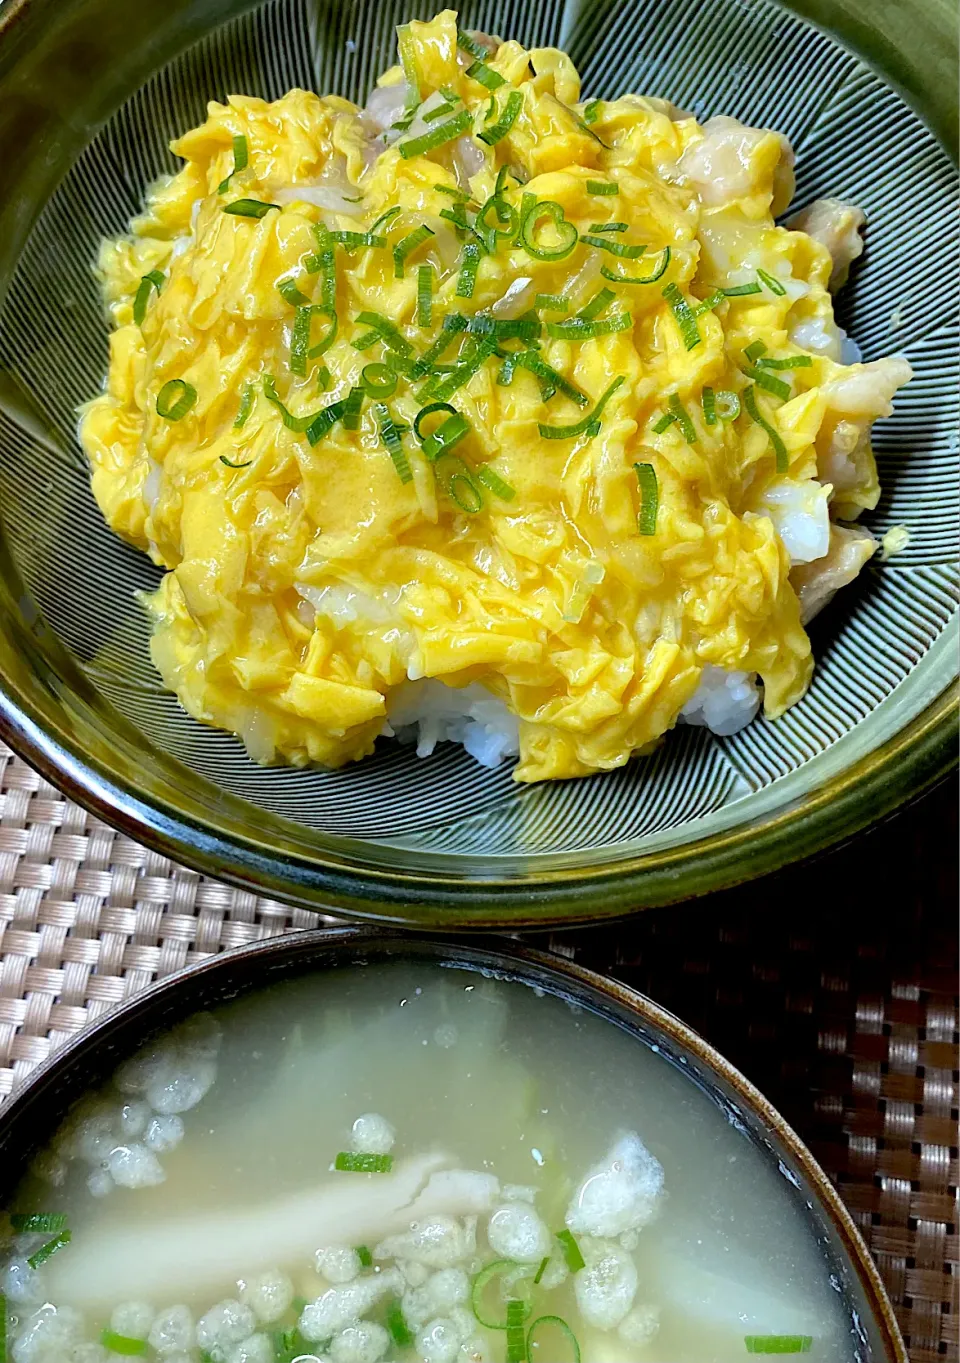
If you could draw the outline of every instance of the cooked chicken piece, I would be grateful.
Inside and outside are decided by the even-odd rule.
[[[817,439],[818,477],[821,482],[833,484],[833,513],[843,519],[855,519],[863,509],[875,506],[879,496],[879,487],[870,437],[873,420],[891,415],[893,408],[892,400],[897,390],[912,379],[912,369],[906,358],[894,356],[850,367],[845,375],[826,384],[823,389],[827,411]]]
[[[774,217],[785,211],[792,198],[795,184],[793,172],[794,154],[791,145],[783,135],[766,129],[751,128],[728,116],[716,116],[703,124],[704,137],[687,148],[679,162],[680,168],[694,186],[703,204],[710,207],[719,207],[756,192],[763,173],[762,163],[757,163],[756,154],[767,139],[776,139],[780,145],[780,156],[773,174],[773,198],[771,209]]]
[[[864,247],[861,231],[866,221],[865,214],[857,206],[838,199],[828,198],[815,201],[789,218],[786,225],[793,230],[805,232],[827,248],[833,263],[829,284],[830,292],[836,292],[846,282],[851,264],[863,253]]]
[[[860,528],[847,528],[833,524],[830,529],[829,552],[815,561],[797,566],[790,572],[790,580],[800,600],[802,624],[806,624],[825,607],[839,589],[853,581],[879,547],[878,542],[870,532]]]

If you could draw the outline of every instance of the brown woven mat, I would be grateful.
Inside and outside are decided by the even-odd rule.
[[[951,785],[830,858],[689,906],[647,913],[623,925],[552,936],[546,944],[653,996],[703,1033],[763,1090],[804,1137],[836,1183],[868,1241],[898,1310],[914,1363],[958,1356],[957,1278],[957,800]],[[200,877],[120,836],[72,804],[0,745],[0,1102],[67,1037],[155,979],[215,952],[316,924],[316,917]]]

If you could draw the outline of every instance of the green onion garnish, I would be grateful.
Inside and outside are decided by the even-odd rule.
[[[755,367],[746,367],[743,372],[745,376],[753,380],[756,386],[765,390],[785,401],[789,400],[792,395],[791,389],[788,383],[775,377],[770,373]]]
[[[511,501],[516,495],[515,489],[504,480],[491,466],[483,464],[476,469],[478,479],[499,498],[505,501]]]
[[[616,296],[613,290],[604,287],[577,313],[577,317],[589,321],[599,316],[614,300]]]
[[[519,219],[516,211],[496,192],[479,210],[475,220],[477,229],[483,236],[486,248],[491,255],[496,249],[497,238],[513,239],[516,235]],[[492,208],[497,222],[493,223],[488,222],[488,214]]]
[[[397,1347],[401,1349],[411,1348],[414,1343],[414,1334],[410,1329],[404,1316],[400,1302],[395,1299],[387,1308],[385,1319],[386,1327]]]
[[[165,275],[158,270],[152,270],[142,277],[135,296],[133,307],[133,319],[136,325],[141,326],[144,320],[151,291],[155,289],[159,293],[165,281]]]
[[[470,334],[492,336],[499,340],[514,339],[534,340],[540,337],[542,325],[536,316],[529,313],[517,318],[497,319],[486,313],[478,313],[467,320],[467,330]]]
[[[417,306],[416,313],[418,326],[423,328],[430,327],[432,319],[433,289],[433,268],[428,263],[418,266],[417,283]]]
[[[457,29],[457,45],[463,50],[478,60],[484,60],[490,55],[489,51],[466,31]]]
[[[263,389],[264,395],[280,412],[284,425],[289,429],[299,433],[305,432],[314,418],[316,414],[314,413],[301,417],[294,416],[283,403],[278,396],[275,380],[272,376],[264,375],[263,380]]]
[[[514,378],[517,360],[517,354],[514,352],[507,352],[497,376],[496,383],[500,386],[508,386],[512,384]]]
[[[426,224],[423,224],[403,238],[393,247],[394,269],[395,277],[401,280],[404,276],[404,267],[406,258],[424,242],[436,235]]]
[[[67,1218],[65,1214],[23,1214],[15,1213],[10,1215],[10,1221],[13,1230],[18,1233],[57,1233],[66,1226]]]
[[[371,1250],[365,1245],[360,1245],[355,1247],[355,1252],[362,1267],[367,1268],[371,1267],[373,1263],[373,1258]]]
[[[450,452],[456,444],[470,432],[470,423],[447,402],[438,401],[429,404],[420,410],[413,423],[414,434],[421,444],[423,454],[430,462],[434,462],[443,455]],[[440,411],[450,413],[448,419],[434,429],[432,433],[424,435],[422,429],[422,423],[427,416]]]
[[[524,1326],[526,1315],[526,1306],[524,1302],[519,1300],[512,1300],[507,1303],[507,1322],[506,1329],[507,1363],[526,1363],[527,1356],[526,1341],[526,1334]]]
[[[374,404],[374,411],[377,417],[381,440],[387,449],[401,483],[409,483],[413,476],[401,438],[389,409],[385,403],[381,401]],[[388,1172],[392,1166],[392,1155],[349,1155],[342,1152],[336,1158],[336,1169],[354,1172]],[[357,1160],[364,1161],[362,1166],[355,1164]],[[342,1161],[351,1160],[350,1166]]]
[[[403,114],[407,127],[415,116],[421,100],[420,81],[419,72],[415,60],[413,39],[408,25],[404,24],[397,27],[397,46],[407,90]]]
[[[360,426],[360,417],[365,394],[363,388],[353,385],[344,401],[344,411],[341,420],[344,428],[350,430],[358,430]]]
[[[628,231],[629,225],[624,222],[615,221],[606,223],[597,223],[591,224],[589,231],[592,233],[614,233],[618,234]]]
[[[716,401],[714,389],[709,386],[704,386],[702,393],[702,406],[705,424],[709,426],[717,423]]]
[[[222,194],[226,191],[233,176],[245,169],[248,163],[248,144],[245,135],[234,135],[233,140],[233,149],[234,161],[233,170],[219,183],[217,192]]]
[[[332,380],[332,376],[328,367],[324,365],[318,368],[316,374],[316,378],[318,391],[322,392],[328,390]]]
[[[656,282],[663,276],[669,265],[671,257],[671,249],[669,245],[663,249],[660,261],[649,275],[643,276],[637,276],[621,274],[610,269],[605,265],[601,265],[601,275],[612,282],[620,284],[648,284]]]
[[[566,1263],[571,1273],[576,1273],[585,1267],[585,1262],[576,1239],[569,1230],[563,1229],[556,1234],[556,1239],[561,1246]],[[641,466],[635,465],[635,469]]]
[[[696,443],[698,437],[695,426],[676,392],[670,396],[669,403],[670,411],[680,427],[685,441],[690,444]]]
[[[712,310],[723,301],[725,296],[722,290],[717,289],[712,292],[694,308],[694,315],[698,317]]]
[[[31,1268],[37,1269],[62,1247],[70,1242],[72,1238],[71,1231],[63,1228],[54,1238],[48,1241],[38,1249],[35,1253],[28,1257],[27,1262]]]
[[[477,515],[483,507],[483,493],[473,480],[470,470],[462,460],[454,455],[454,466],[456,471],[448,476],[445,485],[445,490],[461,511],[469,515]]]
[[[479,83],[490,91],[495,91],[506,83],[504,78],[489,66],[485,60],[477,59],[466,71],[466,75]]]
[[[583,113],[583,120],[586,124],[591,125],[597,121],[603,101],[596,99],[587,104],[584,108]]]
[[[741,409],[740,399],[736,393],[724,390],[716,393],[715,402],[716,412],[720,419],[727,422],[735,420],[739,417]]]
[[[539,1285],[545,1271],[550,1261],[550,1256],[546,1255],[541,1261],[533,1281],[534,1285]]]
[[[372,231],[366,232],[359,232],[351,230],[340,230],[327,232],[328,239],[350,251],[369,248],[378,249],[386,247],[387,243],[386,238]]]
[[[550,1315],[540,1317],[529,1327],[526,1345],[529,1363],[538,1363],[541,1356],[538,1351],[539,1347],[534,1340],[534,1335],[543,1328],[551,1328],[560,1332],[569,1348],[568,1358],[562,1360],[552,1351],[549,1356],[543,1355],[544,1363],[581,1363],[581,1354],[577,1338],[565,1320],[557,1316]]]
[[[370,235],[375,235],[403,211],[400,206],[394,206],[384,212],[375,220],[370,229]]]
[[[786,289],[782,283],[763,269],[758,268],[757,273],[759,280],[773,293],[778,296],[784,296],[786,293]]]
[[[534,307],[539,310],[565,312],[569,310],[569,303],[562,295],[550,294],[537,294],[534,301]]]
[[[616,183],[591,180],[587,180],[586,185],[587,192],[592,195],[603,196],[617,195],[619,192],[619,187]]]
[[[343,1172],[376,1173],[388,1173],[392,1169],[393,1159],[392,1155],[363,1153],[341,1151],[335,1157],[335,1170]],[[389,421],[392,429],[393,425],[389,412],[383,404],[377,404],[384,409],[380,419]],[[408,477],[401,480],[408,482],[411,476],[408,466],[407,471]],[[394,429],[393,433],[399,445],[399,438]]]
[[[456,187],[438,183],[433,184],[434,192],[440,192],[464,203],[470,202],[470,195]]]
[[[588,319],[578,316],[559,322],[546,324],[546,333],[549,338],[571,341],[581,341],[630,329],[633,324],[632,314],[625,312],[619,312],[606,319]]]
[[[689,351],[696,347],[702,340],[692,309],[676,283],[672,282],[662,289],[662,294],[672,309],[685,347]]]
[[[539,432],[542,438],[552,440],[571,439],[587,433],[592,438],[600,431],[600,418],[605,407],[614,393],[626,380],[620,374],[608,387],[598,401],[592,412],[583,417],[580,422],[567,426],[554,426],[538,423]]]
[[[255,396],[255,391],[252,384],[246,383],[243,388],[236,418],[233,424],[234,429],[241,429],[245,424],[253,408]]]
[[[301,310],[308,314],[308,318],[314,314],[323,315],[329,317],[329,327],[327,332],[316,345],[307,350],[307,357],[312,358],[322,354],[332,345],[337,335],[339,324],[338,314],[333,310],[322,307],[313,307]],[[300,324],[306,329],[307,338],[309,339],[309,328],[307,323]]]
[[[227,467],[235,470],[249,467],[253,462],[253,460],[249,460],[244,462],[232,462],[225,455],[219,456],[221,462]]]
[[[438,360],[453,341],[456,335],[466,330],[468,320],[459,314],[455,314],[444,319],[440,335],[422,356],[414,363],[409,372],[410,381],[415,381],[433,371]]]
[[[389,366],[383,363],[373,363],[365,365],[361,372],[361,385],[367,395],[372,398],[386,399],[393,395],[396,390],[398,380],[396,372]]]
[[[786,370],[809,367],[814,363],[810,355],[798,355],[780,359],[765,357],[760,358],[757,362],[757,367],[775,370]]]
[[[673,412],[668,411],[661,416],[652,428],[655,434],[661,434],[677,421],[677,415]]]
[[[157,414],[170,422],[176,422],[186,415],[197,401],[197,391],[193,386],[182,379],[173,379],[164,384],[158,394],[155,405]]]
[[[763,340],[757,339],[744,348],[743,354],[747,361],[752,364],[756,362],[759,357],[765,354],[767,347]]]
[[[806,1353],[810,1352],[813,1341],[812,1336],[802,1335],[754,1335],[745,1337],[746,1352],[754,1354],[787,1354]]]
[[[443,87],[438,91],[443,97],[444,103],[422,113],[422,117],[425,122],[431,122],[452,112],[456,105],[461,102],[460,97],[456,92],[447,87]]]
[[[242,198],[225,205],[223,211],[230,215],[255,219],[261,219],[272,209],[279,211],[281,206],[250,198]]]
[[[544,401],[548,400],[558,391],[581,406],[585,406],[590,398],[551,366],[544,361],[536,351],[528,349],[511,357],[515,364],[525,368],[536,377],[541,387],[541,393]]]
[[[775,452],[775,464],[777,472],[783,473],[789,469],[789,457],[785,444],[776,429],[765,418],[758,408],[754,387],[750,385],[742,391],[742,402],[749,416],[757,424],[767,433]]]
[[[446,401],[476,373],[497,348],[495,340],[487,337],[479,337],[474,350],[468,359],[462,360],[450,374],[441,383],[431,382],[429,396],[434,399]]]
[[[471,1289],[471,1304],[475,1315],[480,1324],[490,1329],[507,1330],[507,1319],[492,1319],[483,1301],[484,1289],[493,1281],[508,1274],[518,1280],[523,1280],[529,1277],[531,1273],[530,1266],[511,1259],[499,1259],[488,1264],[474,1277]],[[531,1307],[526,1303],[521,1301],[526,1316],[531,1315]]]
[[[559,261],[570,255],[577,245],[579,234],[575,225],[565,219],[563,206],[554,201],[536,201],[524,214],[521,209],[521,221],[519,229],[519,242],[528,253],[536,259],[544,261]],[[539,224],[545,217],[552,220],[560,240],[555,246],[549,247],[536,239],[535,232]]]
[[[638,531],[641,536],[655,536],[659,504],[659,490],[656,472],[653,465],[649,463],[635,463],[634,467],[638,480],[641,497],[641,506],[638,515]],[[581,1268],[584,1262],[580,1256]]]
[[[646,246],[612,241],[607,241],[602,237],[589,234],[585,234],[582,238],[584,243],[619,257],[627,259],[637,259],[646,252]]]
[[[392,323],[380,314],[368,311],[359,313],[356,320],[359,324],[370,327],[388,347],[404,360],[410,359],[413,353],[413,348]]]
[[[478,134],[479,139],[489,146],[493,146],[505,137],[511,130],[519,115],[523,105],[523,93],[518,90],[511,90],[506,100],[504,107],[498,120],[491,124],[487,124]]]
[[[464,109],[452,118],[436,125],[419,137],[400,142],[398,146],[401,155],[406,159],[421,155],[457,138],[472,126],[473,116],[469,109]]]
[[[289,277],[277,281],[276,288],[285,301],[296,307],[303,307],[308,306],[310,302],[309,298],[300,291],[293,278]]]
[[[760,284],[753,282],[746,284],[725,288],[722,291],[725,297],[739,297],[760,294],[762,291]]]
[[[313,309],[310,305],[297,307],[291,339],[289,364],[292,373],[302,376],[306,374],[307,358],[310,347],[310,333]]]
[[[148,1345],[146,1340],[125,1336],[106,1328],[101,1332],[101,1343],[110,1352],[125,1356],[144,1356],[148,1350]]]
[[[456,297],[471,298],[474,292],[479,264],[480,256],[480,247],[474,242],[466,242],[463,248],[461,268],[457,279],[456,292]]]
[[[327,406],[314,415],[306,429],[306,436],[311,446],[316,445],[329,431],[337,421],[342,419],[346,409],[346,399],[341,399]]]

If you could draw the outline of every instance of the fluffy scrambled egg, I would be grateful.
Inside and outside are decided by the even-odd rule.
[[[403,65],[385,73],[366,107],[296,89],[274,103],[234,95],[172,146],[185,168],[153,190],[129,237],[103,246],[100,267],[113,322],[107,390],[82,415],[95,495],[110,525],[168,571],[151,600],[154,664],[193,717],[241,735],[256,761],[337,766],[370,753],[387,720],[390,692],[409,679],[435,678],[455,688],[479,681],[519,719],[518,781],[568,777],[616,767],[658,742],[694,695],[706,666],[759,676],[766,716],[776,718],[804,694],[814,666],[797,590],[821,597],[853,577],[875,546],[866,533],[830,525],[875,505],[879,492],[868,432],[910,370],[902,360],[844,366],[828,285],[860,243],[836,213],[815,234],[774,225],[792,194],[791,154],[782,136],[721,118],[704,125],[661,101],[633,96],[581,104],[579,77],[564,52],[459,35],[453,11],[400,30]],[[449,406],[417,418],[433,400]]]

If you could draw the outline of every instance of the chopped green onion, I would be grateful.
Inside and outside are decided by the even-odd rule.
[[[466,330],[468,320],[459,314],[455,314],[444,319],[440,335],[422,356],[413,365],[409,372],[410,380],[415,381],[432,371],[440,357],[453,341],[456,335]]]
[[[515,489],[504,480],[491,466],[483,464],[476,469],[478,479],[499,498],[505,501],[513,500],[516,495]]]
[[[758,268],[757,273],[759,280],[773,293],[778,296],[784,296],[786,293],[786,289],[782,283],[776,278],[761,268]]]
[[[553,1351],[549,1356],[543,1354],[543,1363],[581,1363],[581,1353],[577,1339],[567,1322],[559,1316],[547,1315],[538,1318],[529,1328],[526,1345],[529,1363],[540,1363],[540,1356],[537,1351],[541,1347],[535,1343],[534,1336],[542,1327],[549,1327],[560,1331],[569,1347],[569,1358],[561,1360]]]
[[[575,424],[567,426],[554,426],[538,423],[539,432],[542,438],[551,440],[570,439],[587,433],[592,437],[598,433],[600,428],[600,418],[605,407],[615,392],[626,381],[621,374],[607,388],[592,411]]]
[[[492,254],[495,250],[497,237],[508,239],[515,237],[518,225],[517,211],[496,193],[481,207],[476,216],[476,227],[483,235],[488,252]],[[496,224],[487,223],[487,215],[492,208],[496,217]]]
[[[497,72],[490,67],[485,60],[477,59],[466,71],[466,75],[479,83],[490,91],[495,91],[506,83],[505,79]]]
[[[253,408],[255,397],[254,385],[246,383],[243,388],[236,418],[233,424],[234,429],[241,429],[245,424]]]
[[[414,1343],[414,1335],[407,1323],[399,1301],[394,1300],[387,1309],[385,1320],[386,1327],[397,1347],[401,1349],[410,1348]]]
[[[381,440],[387,449],[401,483],[405,484],[411,482],[413,476],[401,438],[389,409],[385,402],[375,402],[374,409],[378,422]],[[392,1165],[392,1156],[368,1155],[358,1155],[349,1157],[355,1160],[359,1159],[376,1163],[364,1168],[363,1172],[388,1172]],[[336,1169],[345,1168],[341,1163],[342,1155],[337,1155]],[[381,1165],[383,1160],[387,1161],[386,1165]]]
[[[281,206],[250,198],[242,198],[225,205],[223,211],[230,215],[255,219],[261,219],[272,209],[279,211]]]
[[[705,424],[714,426],[717,422],[716,401],[714,389],[709,386],[704,386],[702,393],[702,406]]]
[[[392,1155],[363,1153],[341,1151],[337,1155],[335,1161],[335,1170],[343,1172],[378,1173],[388,1173],[392,1169],[393,1159]],[[392,424],[388,410],[384,407],[386,418]],[[408,477],[402,481],[409,481]],[[396,439],[399,444],[398,435]]]
[[[786,370],[809,367],[814,363],[810,355],[798,355],[780,359],[766,357],[760,358],[757,362],[757,367],[775,370]]]
[[[570,1272],[575,1274],[585,1267],[585,1262],[578,1243],[573,1234],[568,1229],[562,1229],[555,1237],[562,1247],[564,1257]],[[640,467],[635,464],[635,468]]]
[[[588,319],[578,316],[559,322],[546,324],[546,333],[549,338],[572,341],[585,340],[630,329],[633,325],[632,313],[619,312],[606,319]]]
[[[292,414],[278,397],[275,380],[272,376],[266,375],[263,378],[263,391],[266,398],[280,411],[283,423],[287,428],[300,433],[305,432],[317,414],[312,413],[302,417],[297,417]]]
[[[473,116],[469,109],[465,109],[447,121],[436,125],[419,137],[400,142],[398,146],[401,155],[406,159],[424,154],[457,138],[472,126]]]
[[[602,100],[596,99],[587,104],[584,108],[583,113],[583,121],[589,125],[591,125],[596,122],[599,116]]]
[[[38,1214],[24,1214],[14,1213],[10,1215],[11,1228],[18,1233],[54,1233],[63,1229],[67,1223],[67,1218],[65,1214],[58,1213]]]
[[[615,221],[606,223],[597,223],[591,224],[589,231],[592,233],[622,233],[628,230],[629,225],[624,222]]]
[[[447,412],[455,416],[459,415],[454,407],[446,402],[433,402],[422,408],[418,413],[413,422],[413,430],[416,437],[421,443],[429,437],[422,433],[421,426],[426,417],[436,412],[442,411]]]
[[[518,1300],[512,1300],[507,1303],[507,1324],[506,1329],[507,1363],[526,1363],[527,1357],[525,1323],[525,1302]]]
[[[421,116],[425,122],[431,122],[451,112],[461,102],[460,97],[456,92],[447,87],[442,87],[439,91],[445,102],[432,109],[424,111]]]
[[[638,515],[638,531],[641,536],[655,536],[659,504],[659,490],[656,472],[653,465],[649,463],[635,463],[634,467],[638,480],[641,497],[641,506]],[[581,1257],[581,1267],[583,1262]]]
[[[106,1328],[101,1332],[101,1343],[109,1352],[125,1356],[142,1356],[146,1354],[149,1346],[146,1340],[125,1336]]]
[[[333,310],[322,307],[313,307],[302,310],[310,316],[315,313],[329,317],[330,324],[327,332],[316,345],[307,350],[307,357],[312,358],[322,354],[332,345],[337,335],[339,324],[338,314]],[[309,323],[302,323],[308,339],[309,341]]]
[[[604,287],[577,313],[577,317],[589,321],[599,316],[614,300],[616,296],[613,290]]]
[[[380,249],[386,247],[387,243],[386,238],[372,231],[366,232],[359,232],[351,230],[339,230],[327,232],[329,240],[343,247],[349,251],[370,248]]]
[[[542,325],[536,316],[529,313],[517,318],[497,319],[486,313],[479,313],[467,319],[467,330],[470,334],[493,336],[498,340],[513,339],[535,340],[541,335]]]
[[[652,428],[655,434],[661,434],[678,420],[676,413],[668,411],[661,416]]]
[[[421,442],[421,446],[424,457],[433,462],[451,451],[457,443],[465,437],[471,429],[469,421],[446,402],[437,402],[426,405],[418,414],[414,422],[414,433]],[[431,434],[424,436],[421,431],[422,420],[428,415],[441,410],[452,413],[448,419],[438,426]]]
[[[407,121],[406,126],[414,119],[421,100],[420,77],[415,58],[414,42],[408,25],[404,24],[397,27],[397,46],[407,90],[404,107],[403,116]]]
[[[536,259],[544,261],[559,261],[570,255],[577,245],[579,234],[575,225],[566,219],[562,205],[554,201],[534,201],[524,216],[522,209],[519,231],[519,242],[528,253]],[[556,246],[548,247],[536,240],[534,234],[539,222],[548,216],[553,222],[560,240]]]
[[[391,397],[396,390],[398,380],[396,372],[389,366],[383,363],[372,363],[365,366],[361,372],[361,385],[369,397],[385,399]]]
[[[346,409],[346,399],[341,399],[322,409],[314,415],[306,429],[306,436],[311,446],[316,445],[329,431],[337,421],[342,419]]]
[[[785,444],[776,429],[764,417],[758,407],[753,386],[749,386],[743,390],[742,397],[743,404],[751,419],[766,432],[774,449],[777,472],[782,473],[787,471],[789,467],[789,457]]]
[[[372,1253],[366,1245],[360,1245],[355,1247],[355,1252],[362,1268],[370,1268],[373,1264],[373,1258]]]
[[[716,412],[720,419],[727,422],[735,420],[739,417],[741,409],[740,400],[736,393],[724,390],[716,393],[715,402]]]
[[[685,441],[690,444],[696,443],[698,438],[695,426],[680,399],[678,393],[673,393],[669,400],[669,408],[680,427]]]
[[[293,279],[277,279],[277,291],[286,303],[290,303],[296,308],[304,308],[309,305],[310,300],[305,293],[301,293]]]
[[[165,383],[159,391],[155,405],[157,414],[170,422],[175,422],[183,418],[197,401],[197,391],[193,386],[182,379],[173,379]]]
[[[505,137],[511,130],[519,115],[523,105],[523,93],[518,90],[511,90],[507,98],[499,119],[494,123],[486,125],[478,134],[479,139],[489,146],[493,146]]]
[[[350,430],[358,430],[360,426],[360,418],[365,392],[360,386],[353,386],[344,400],[344,411],[341,420],[344,428]]]
[[[541,1261],[533,1281],[535,1286],[539,1284],[550,1261],[550,1256],[546,1255]]]
[[[671,257],[671,249],[669,245],[663,249],[660,261],[650,274],[646,276],[634,276],[621,274],[609,269],[606,265],[601,266],[601,275],[606,279],[619,284],[648,284],[656,282],[663,276],[669,265]]]
[[[307,358],[310,346],[310,332],[313,310],[312,306],[297,306],[291,340],[289,365],[292,373],[302,376],[306,374]]]
[[[384,227],[403,211],[400,206],[394,206],[387,210],[378,217],[372,225],[370,229],[370,235],[375,235],[379,229]]]
[[[245,135],[235,135],[232,140],[233,144],[234,163],[233,170],[219,183],[217,192],[222,194],[226,191],[233,176],[247,167],[248,161],[248,144]]]
[[[696,347],[702,340],[692,309],[676,283],[672,282],[662,289],[662,294],[672,309],[685,347],[689,351]]]
[[[746,377],[752,379],[757,386],[786,401],[792,397],[792,391],[788,383],[763,370],[753,367],[746,367],[743,371]]]
[[[433,290],[433,268],[428,263],[418,266],[417,285],[417,325],[423,328],[430,327],[432,318]]]
[[[808,1353],[812,1349],[813,1337],[804,1335],[754,1335],[745,1337],[746,1352],[754,1354],[785,1354]]]
[[[455,471],[446,479],[445,490],[461,511],[469,515],[477,515],[483,507],[483,495],[481,489],[476,485],[466,464],[454,456]]]
[[[585,406],[590,399],[583,392],[543,360],[536,351],[528,350],[517,354],[514,358],[514,363],[526,369],[536,377],[541,386],[542,397],[546,401],[558,391],[580,406]]]
[[[478,60],[484,60],[490,56],[490,52],[467,32],[457,29],[457,45],[463,50]]]
[[[628,259],[636,259],[645,253],[647,246],[604,240],[603,237],[586,234],[581,238],[584,243],[597,249],[602,250],[618,257]]]
[[[327,366],[320,366],[317,371],[316,376],[318,391],[326,391],[330,386],[332,378],[331,372]]]
[[[759,357],[765,354],[767,347],[763,340],[757,339],[744,348],[743,354],[747,361],[752,364],[756,362]]]
[[[508,386],[512,384],[514,378],[518,356],[516,352],[509,352],[505,354],[503,362],[497,376],[496,383],[500,386]]]
[[[507,1319],[493,1319],[483,1300],[484,1291],[488,1284],[509,1274],[514,1280],[511,1286],[515,1286],[517,1281],[523,1281],[529,1278],[532,1272],[530,1266],[511,1259],[498,1259],[488,1264],[474,1277],[471,1289],[471,1305],[478,1322],[486,1328],[502,1330],[507,1330]],[[526,1317],[531,1314],[531,1307],[525,1302],[520,1302],[525,1308]]]
[[[439,183],[435,183],[432,188],[437,192],[443,193],[465,203],[470,202],[470,195],[458,188]]]
[[[254,460],[250,460],[243,462],[233,462],[223,455],[218,458],[227,467],[236,470],[245,468],[251,466]]]
[[[712,310],[720,304],[724,299],[724,294],[722,290],[716,289],[697,305],[694,309],[694,315],[698,317]]]
[[[461,269],[458,276],[456,288],[456,297],[471,298],[474,292],[479,264],[480,256],[480,247],[474,242],[466,242],[463,248]]]
[[[569,302],[562,295],[550,294],[537,294],[534,301],[534,308],[547,311],[552,311],[565,312],[569,310]]]
[[[135,296],[133,307],[133,319],[136,325],[141,326],[144,320],[151,290],[155,289],[159,293],[165,281],[165,277],[163,273],[157,270],[152,270],[142,277]]]
[[[70,1242],[72,1238],[70,1229],[63,1229],[53,1238],[40,1247],[35,1253],[28,1257],[27,1262],[31,1268],[37,1269],[62,1247]]]
[[[394,246],[393,251],[395,277],[401,280],[404,276],[404,267],[406,258],[424,242],[435,236],[434,232],[427,224],[422,224]]]
[[[760,284],[754,282],[741,285],[725,288],[722,291],[725,297],[739,297],[760,294],[762,291]]]
[[[356,320],[359,324],[370,327],[385,343],[392,351],[405,360],[409,359],[413,353],[413,348],[394,325],[381,315],[375,312],[365,311],[358,314]]]
[[[592,195],[603,196],[617,195],[619,192],[619,187],[616,183],[601,181],[587,180],[586,185],[587,192]]]

